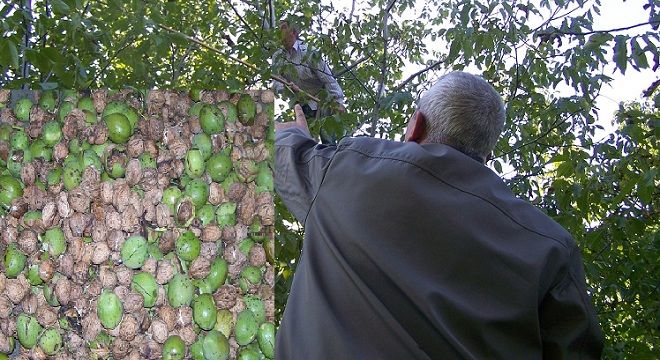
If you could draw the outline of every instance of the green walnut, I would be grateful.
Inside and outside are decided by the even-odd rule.
[[[14,150],[10,152],[10,153],[6,161],[6,166],[7,171],[12,177],[20,178],[22,169],[24,163],[28,162],[26,157],[31,157],[29,150]]]
[[[225,101],[219,102],[218,107],[224,116],[226,122],[231,123],[236,122],[238,118],[238,111],[235,105],[226,99]]]
[[[148,168],[155,169],[157,168],[157,163],[153,156],[149,153],[145,152],[146,153],[142,153],[139,157],[139,160],[142,168],[144,169]]]
[[[211,135],[212,134],[216,134],[222,132],[224,128],[224,117],[221,112],[220,109],[213,105],[207,104],[201,108],[199,116],[200,125],[204,133]]]
[[[18,180],[13,177],[8,175],[3,175],[5,176],[0,176],[0,206],[5,207],[11,206],[12,201],[17,198],[23,196],[23,191],[22,184]]]
[[[190,197],[193,202],[195,206],[200,207],[206,203],[208,199],[209,193],[209,188],[208,184],[204,181],[200,179],[191,179],[185,187],[185,194]]]
[[[203,350],[204,358],[208,360],[227,360],[229,357],[229,343],[227,338],[221,333],[215,330],[210,330],[204,339],[203,346]]]
[[[88,149],[83,151],[83,169],[86,168],[90,166],[94,168],[99,172],[103,172],[104,168],[103,163],[101,159],[95,151],[91,149]]]
[[[266,316],[265,306],[262,300],[258,297],[254,295],[246,295],[243,299],[247,309],[253,312],[258,324],[265,322]]]
[[[122,102],[114,101],[107,104],[103,112],[102,117],[105,117],[110,115],[119,113],[125,116],[129,122],[131,127],[131,132],[137,124],[139,116],[135,109],[127,104]]]
[[[189,177],[196,178],[202,176],[204,172],[205,168],[205,164],[203,156],[199,149],[190,149],[187,153],[185,159],[185,170]]]
[[[194,287],[191,280],[187,276],[183,274],[177,274],[169,281],[167,288],[167,293],[168,301],[172,307],[177,308],[184,305],[189,305],[192,301],[194,291]]]
[[[218,153],[213,155],[207,160],[206,167],[207,172],[213,181],[218,182],[222,182],[227,176],[231,172],[233,165],[230,157],[222,153]]]
[[[201,241],[196,237],[192,231],[186,231],[178,237],[175,243],[176,248],[176,252],[179,258],[186,261],[193,261],[198,257],[201,250]]]
[[[255,350],[251,348],[244,348],[239,351],[237,359],[240,360],[260,360],[260,354]]]
[[[261,273],[260,269],[254,266],[246,266],[241,270],[239,282],[239,286],[244,292],[248,290],[248,288],[261,282],[262,273]]]
[[[256,104],[249,95],[243,94],[239,99],[237,105],[238,115],[239,119],[243,124],[248,125],[254,125],[254,118],[256,114]]]
[[[272,172],[268,166],[264,163],[265,164],[260,166],[256,177],[255,182],[257,186],[257,192],[273,192],[274,188],[273,176]]]
[[[211,287],[214,292],[224,284],[227,277],[228,271],[228,263],[222,258],[218,256],[211,265],[209,274],[207,275],[205,279]]]
[[[59,184],[62,180],[62,174],[63,172],[62,167],[58,166],[50,170],[46,178],[48,186],[53,186]]]
[[[113,113],[104,117],[104,120],[108,129],[108,136],[114,143],[118,144],[122,144],[126,143],[131,135],[132,135],[133,129],[129,120],[124,114],[120,113]]]
[[[165,360],[181,360],[184,358],[186,349],[185,344],[181,338],[177,335],[172,335],[163,343],[162,354],[162,358]]]
[[[217,318],[216,323],[213,329],[220,332],[228,338],[230,335],[233,328],[233,314],[227,309],[220,309],[217,313]]]
[[[77,108],[84,111],[87,111],[96,113],[96,109],[94,105],[94,103],[92,99],[88,97],[84,97],[79,99],[77,104]]]
[[[23,270],[26,264],[27,259],[26,255],[16,248],[16,247],[12,242],[7,248],[5,254],[5,259],[4,263],[5,267],[5,273],[6,277],[11,278],[16,278]]]
[[[43,139],[36,139],[29,147],[30,153],[33,158],[41,158],[49,162],[51,161],[52,157],[52,149],[46,145]]]
[[[20,129],[13,132],[13,133],[10,140],[10,146],[12,150],[24,150],[28,149],[29,145],[29,139],[27,135],[24,130]]]
[[[12,126],[7,123],[3,123],[5,124],[0,124],[0,140],[7,142],[10,142],[12,136],[13,130]]]
[[[147,272],[141,272],[133,276],[131,286],[132,289],[142,295],[143,299],[143,306],[146,308],[150,308],[154,306],[157,300],[158,294],[158,285],[153,275]]]
[[[166,204],[174,214],[175,207],[178,203],[180,198],[181,198],[182,194],[181,190],[178,187],[172,186],[165,189],[162,194],[161,203]]]
[[[208,160],[212,154],[213,150],[213,146],[212,141],[209,135],[205,133],[200,133],[193,136],[192,143],[193,148],[198,149],[203,157],[204,161]]]
[[[41,95],[39,99],[38,103],[42,108],[43,109],[48,112],[52,112],[55,109],[56,105],[56,101],[54,92],[51,90],[47,91],[44,91]]]
[[[203,227],[204,227],[212,223],[215,219],[215,211],[214,207],[210,204],[206,204],[196,210],[196,217],[200,220]]]
[[[214,291],[211,287],[206,279],[195,279],[191,281],[193,282],[193,284],[198,290],[199,294],[212,294]]]
[[[217,318],[217,311],[215,303],[213,298],[211,294],[202,294],[197,296],[193,302],[193,318],[195,322],[198,326],[204,330],[211,330],[215,326]]]
[[[39,275],[39,267],[37,264],[33,264],[29,266],[28,272],[27,279],[30,284],[34,286],[40,285],[44,282],[43,281]]]
[[[66,241],[64,233],[61,228],[52,228],[47,230],[42,237],[42,240],[44,244],[44,250],[48,251],[52,257],[58,257],[66,251]]]
[[[119,297],[115,293],[105,290],[99,297],[97,304],[97,315],[102,325],[107,329],[114,329],[121,321],[123,314],[123,307]]]
[[[197,102],[190,107],[188,113],[189,116],[194,116],[199,117],[201,109],[206,105],[205,103]]]
[[[236,321],[235,332],[235,339],[239,345],[246,345],[252,342],[256,337],[258,330],[258,326],[257,320],[255,316],[251,311],[246,309],[240,312],[237,317]]]
[[[13,110],[15,115],[18,120],[25,122],[29,121],[30,114],[33,104],[32,100],[25,98],[17,101],[15,105]]]
[[[16,325],[16,331],[18,339],[22,346],[28,349],[33,348],[37,344],[38,336],[42,329],[41,325],[40,325],[35,317],[24,314],[20,314],[17,318]]]
[[[43,289],[43,294],[46,301],[49,305],[55,307],[60,306],[60,304],[54,291],[53,287],[48,286],[44,286]]]
[[[82,179],[83,170],[80,163],[77,159],[74,163],[74,161],[69,162],[64,166],[63,170],[62,179],[65,189],[69,191],[77,187],[81,183]]]
[[[50,121],[43,124],[42,134],[42,138],[45,145],[51,147],[58,143],[62,140],[62,132],[60,123],[57,121]]]
[[[231,171],[227,176],[221,183],[221,185],[225,193],[227,193],[228,192],[230,187],[235,183],[240,181],[238,175],[235,171]]]
[[[190,89],[188,94],[192,101],[193,100],[195,102],[199,102],[201,99],[202,90],[198,88],[194,88]]]
[[[143,236],[135,235],[127,238],[122,246],[121,250],[121,254],[122,262],[128,267],[132,269],[137,269],[143,266],[148,256],[148,245],[146,240]]]
[[[66,101],[61,104],[59,109],[58,112],[58,118],[60,122],[64,122],[66,118],[75,107],[75,105],[68,101]]]
[[[223,228],[228,226],[232,226],[236,224],[236,214],[237,204],[232,202],[228,202],[221,204],[218,208],[216,212],[216,221],[220,228]]]
[[[269,359],[274,359],[275,339],[275,328],[274,324],[270,323],[264,323],[259,327],[258,336],[257,338],[259,346],[263,354]]]
[[[203,345],[204,337],[202,334],[198,334],[197,339],[191,346],[190,348],[191,358],[194,360],[207,360],[204,358],[203,349]]]
[[[42,334],[39,340],[39,347],[48,355],[54,355],[59,352],[63,345],[61,336],[60,332],[56,329],[48,329]]]

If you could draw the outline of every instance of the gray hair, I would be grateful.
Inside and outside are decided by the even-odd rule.
[[[492,151],[503,129],[505,117],[505,110],[503,102],[500,96],[494,88],[482,78],[465,72],[452,72],[441,77],[420,99],[418,109],[424,116],[427,124],[425,141],[432,143],[444,143],[453,147],[470,156],[475,156],[485,159]]]

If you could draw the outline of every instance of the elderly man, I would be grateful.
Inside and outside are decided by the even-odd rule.
[[[328,65],[321,59],[312,60],[311,49],[299,39],[299,30],[296,25],[287,20],[280,22],[280,30],[284,49],[277,51],[274,55],[274,72],[279,73],[286,79],[293,83],[292,90],[297,93],[301,89],[311,95],[317,96],[324,89],[337,103],[322,107],[316,101],[310,100],[302,107],[307,117],[323,117],[332,114],[333,108],[341,112],[345,111],[344,102],[345,97],[341,88],[334,77]],[[284,87],[282,83],[275,81],[273,86],[276,91],[281,92]]]
[[[304,115],[298,106],[296,121],[277,125],[275,187],[288,208],[305,227],[305,242],[276,341],[277,359],[532,359],[599,358],[603,344],[600,328],[587,293],[580,252],[571,236],[559,225],[530,204],[515,197],[499,177],[483,164],[495,145],[503,127],[505,112],[500,95],[483,79],[460,71],[443,76],[421,99],[416,112],[408,124],[404,143],[370,138],[345,138],[336,146],[317,145],[309,136]]]

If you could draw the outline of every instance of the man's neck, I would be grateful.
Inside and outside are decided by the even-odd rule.
[[[291,45],[291,46],[286,48],[286,50],[289,54],[293,54],[297,49],[299,40],[297,38]]]

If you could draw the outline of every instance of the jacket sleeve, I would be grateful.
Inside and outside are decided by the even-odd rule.
[[[275,189],[291,213],[303,224],[327,169],[329,163],[336,151],[336,147],[318,144],[301,130],[292,128],[281,131],[276,134],[275,149],[275,174],[274,181]]]
[[[345,106],[345,96],[340,86],[335,78],[331,75],[332,73],[329,67],[325,61],[320,60],[317,67],[314,67],[316,75],[321,81],[324,85],[329,94],[333,96],[340,105]]]
[[[585,277],[579,250],[574,245],[566,270],[561,273],[553,286],[542,301],[539,313],[541,324],[541,334],[543,346],[543,359],[600,359],[604,344],[603,337],[597,317],[586,289]]]

